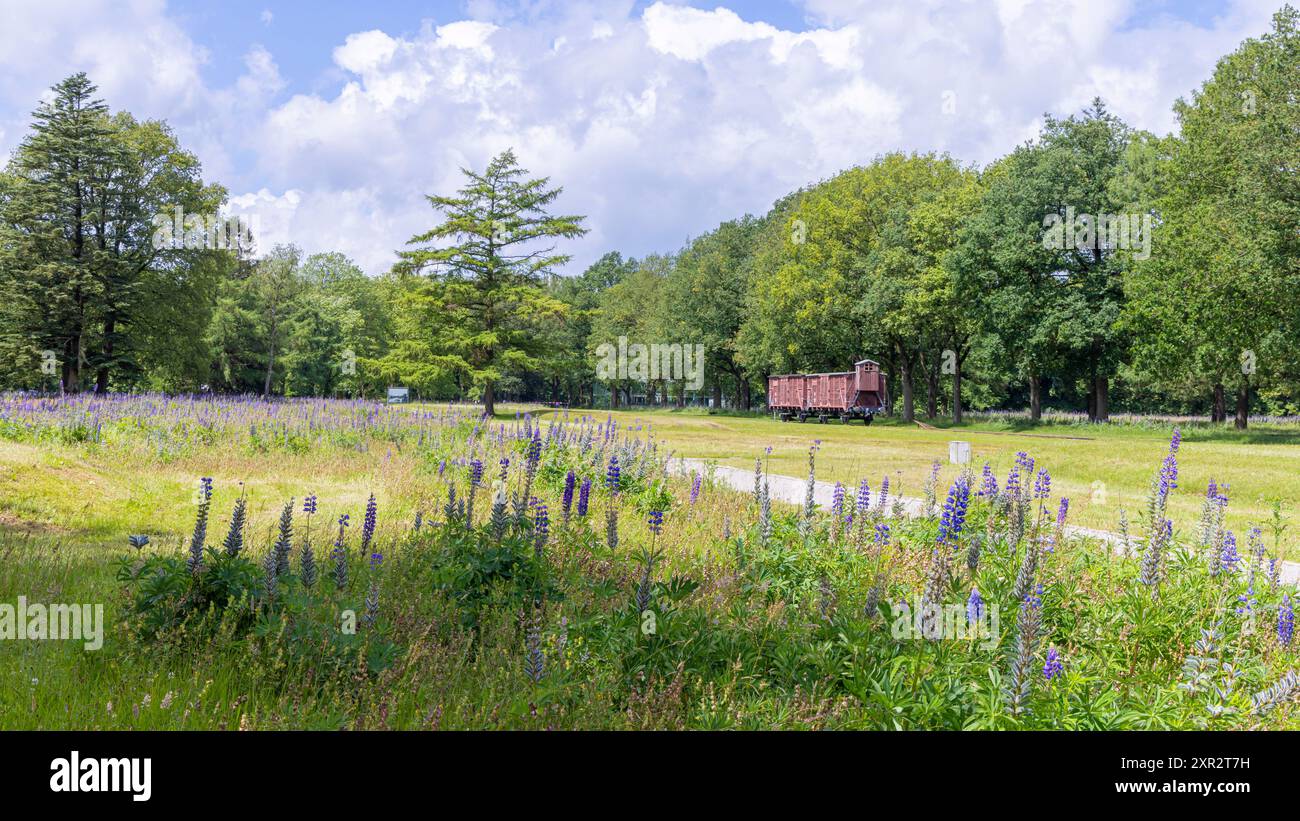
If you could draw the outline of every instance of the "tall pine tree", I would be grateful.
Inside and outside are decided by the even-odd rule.
[[[481,392],[485,413],[495,413],[495,386],[508,372],[537,369],[542,337],[535,331],[538,319],[563,312],[565,306],[542,288],[548,274],[569,260],[545,240],[578,237],[585,233],[580,216],[552,216],[546,211],[563,190],[550,187],[549,178],[527,179],[528,172],[519,166],[513,151],[507,150],[493,159],[482,174],[462,168],[468,182],[454,197],[428,196],[430,204],[445,217],[440,225],[409,240],[417,249],[400,253],[399,272],[428,271],[440,287],[442,307],[451,315],[449,338],[444,341],[460,369],[472,379],[473,389]]]

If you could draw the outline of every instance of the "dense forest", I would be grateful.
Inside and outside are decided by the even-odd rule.
[[[562,189],[550,179],[532,178],[509,151],[466,175],[461,191],[429,196],[431,230],[412,238],[390,271],[371,278],[343,255],[279,246],[254,255],[214,243],[199,218],[181,243],[156,242],[158,214],[216,215],[227,199],[166,124],[108,110],[85,74],[56,84],[0,176],[0,388],[11,390],[218,392],[297,396],[379,396],[390,385],[407,385],[421,399],[527,399],[590,406],[650,403],[758,406],[768,374],[845,369],[862,357],[877,359],[891,378],[891,410],[906,419],[990,408],[1074,409],[1102,421],[1114,410],[1196,413],[1245,426],[1248,415],[1300,413],[1300,14],[1288,5],[1274,17],[1273,30],[1222,58],[1206,84],[1175,104],[1180,133],[1162,137],[1129,127],[1100,101],[1066,118],[1046,116],[1040,135],[983,168],[938,154],[887,153],[780,198],[767,213],[723,222],[674,252],[634,259],[612,250],[580,274],[565,275],[564,241],[585,233],[582,216],[552,214]],[[595,349],[619,339],[703,345],[705,383],[697,392],[678,379],[598,379]]]

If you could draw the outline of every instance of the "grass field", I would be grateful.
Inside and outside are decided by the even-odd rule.
[[[1023,430],[983,423],[952,432],[884,423],[862,426],[782,424],[761,418],[681,412],[568,413],[538,410],[536,481],[527,478],[528,424],[507,407],[493,424],[476,423],[472,410],[337,402],[198,402],[146,398],[106,402],[7,400],[0,410],[0,601],[104,603],[104,648],[89,653],[76,641],[0,641],[0,728],[599,728],[700,727],[1018,728],[1293,727],[1294,649],[1277,624],[1295,591],[1269,577],[1270,560],[1293,550],[1291,533],[1270,530],[1273,498],[1289,513],[1297,497],[1294,432],[1278,427],[1245,434],[1185,427],[1167,510],[1175,529],[1154,563],[1052,530],[1057,499],[1070,496],[1070,523],[1112,528],[1122,505],[1137,536],[1146,536],[1146,492],[1170,445],[1167,428],[1062,425]],[[970,495],[966,531],[937,543],[938,518],[903,521],[887,516],[876,501],[855,511],[852,526],[823,510],[810,513],[703,484],[694,502],[690,478],[661,479],[669,452],[749,469],[770,445],[769,472],[805,476],[810,442],[820,438],[816,478],[878,484],[884,474],[906,495],[919,496],[933,459],[943,460],[939,503],[958,475],[944,458],[954,437],[972,442],[975,474],[987,459],[1002,482],[1018,451],[1028,451],[1053,474],[1050,498]],[[1003,616],[993,641],[908,641],[896,635],[898,609],[923,594],[961,612],[976,591]],[[1223,522],[1239,534],[1230,552],[1218,527],[1211,558],[1198,543],[1205,484],[1211,477],[1232,487]],[[291,568],[278,572],[276,594],[262,578],[285,500],[296,499]],[[198,477],[213,478],[202,569],[192,574],[183,562],[196,529]],[[590,511],[563,516],[565,471],[592,482]],[[444,506],[449,489],[466,499],[473,457],[484,465],[473,520]],[[231,509],[242,494],[250,510],[239,556],[222,551]],[[351,515],[342,558],[347,580],[334,583],[334,521]],[[372,595],[376,620],[355,636],[339,634],[342,611],[369,612]],[[368,549],[358,543],[369,495],[378,500],[378,523]],[[550,506],[550,538],[538,544],[539,520],[525,496]],[[603,489],[611,455],[624,467],[618,497]],[[321,569],[313,586],[299,564],[310,540]],[[499,530],[488,508],[497,488],[526,502],[502,504]],[[1049,649],[1066,661],[1059,678],[1044,675]],[[127,534],[148,534],[152,543],[137,553],[126,545]],[[306,528],[301,500],[318,496],[319,510]],[[646,523],[653,510],[665,514],[661,536]],[[646,609],[658,613],[657,632],[643,632]],[[501,458],[510,460],[504,485],[496,477]]]
[[[945,489],[960,471],[948,462],[948,441],[969,441],[976,473],[986,461],[1002,479],[1020,451],[1031,453],[1051,474],[1054,492],[1071,498],[1071,519],[1075,524],[1115,531],[1122,508],[1131,520],[1140,517],[1154,472],[1169,444],[1171,425],[1024,425],[988,422],[928,429],[882,418],[869,427],[859,424],[777,422],[765,417],[714,415],[695,410],[592,412],[601,419],[609,415],[624,425],[647,424],[676,455],[704,459],[739,468],[753,469],[755,459],[771,446],[768,468],[772,473],[805,476],[808,446],[815,440],[823,442],[818,457],[818,479],[854,485],[864,477],[876,488],[884,475],[903,495],[919,496],[934,459],[942,463],[939,486]],[[1242,532],[1257,525],[1269,533],[1277,502],[1287,518],[1300,506],[1300,427],[1267,424],[1242,433],[1227,426],[1182,426],[1183,447],[1178,484],[1182,492],[1170,498],[1172,517],[1179,526],[1195,523],[1209,480],[1227,486],[1231,502],[1225,515],[1229,527]]]

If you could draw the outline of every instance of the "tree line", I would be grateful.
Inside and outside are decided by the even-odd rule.
[[[729,220],[671,252],[634,259],[611,251],[578,275],[557,275],[570,259],[557,246],[585,233],[584,217],[551,213],[563,189],[544,178],[532,178],[509,150],[466,177],[459,192],[428,197],[438,224],[411,239],[390,271],[370,278],[341,254],[311,255],[285,245],[259,256],[195,243],[157,248],[151,219],[174,208],[198,215],[217,213],[227,198],[165,125],[109,111],[80,73],[56,86],[0,177],[0,386],[8,389],[217,391],[279,395],[378,396],[389,385],[406,385],[423,399],[530,399],[579,405],[700,402],[750,409],[760,403],[768,374],[849,369],[858,358],[877,359],[891,379],[890,409],[906,420],[949,414],[958,423],[967,408],[1078,409],[1104,421],[1113,410],[1201,413],[1245,427],[1250,412],[1300,413],[1300,15],[1288,5],[1275,15],[1272,30],[1224,57],[1202,87],[1174,105],[1180,133],[1163,137],[1129,127],[1099,100],[1072,117],[1047,117],[1038,136],[981,169],[943,154],[888,153],[780,198],[766,214]],[[695,392],[677,372],[651,378],[597,372],[596,348],[619,341],[699,344],[705,352],[705,387]]]

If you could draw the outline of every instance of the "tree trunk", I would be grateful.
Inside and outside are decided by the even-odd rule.
[[[714,409],[720,409],[722,404],[722,388],[719,380],[715,379],[712,386],[712,405]]]
[[[742,406],[745,411],[751,410],[751,395],[750,386],[748,380],[742,378],[741,383],[741,388]]]
[[[900,375],[902,383],[902,395],[903,403],[902,420],[907,423],[911,423],[915,420],[914,403],[914,389],[910,364],[906,362],[900,362]]]
[[[926,371],[927,395],[927,400],[926,413],[927,419],[932,420],[936,417],[939,394],[939,375],[937,370],[932,363]]]
[[[65,343],[64,352],[62,388],[64,392],[75,393],[80,391],[80,337],[72,337]]]
[[[1030,405],[1030,413],[1031,421],[1037,422],[1041,420],[1041,378],[1036,374],[1029,377]]]
[[[1235,427],[1238,430],[1246,430],[1248,426],[1249,404],[1249,383],[1243,379],[1237,392]]]
[[[959,359],[955,364],[954,372],[952,375],[952,418],[954,425],[958,425],[962,424],[963,418],[962,399],[961,395],[962,383],[962,364]]]
[[[1211,423],[1222,423],[1226,421],[1226,397],[1225,388],[1222,383],[1215,383],[1213,391],[1213,400],[1211,414]]]
[[[104,338],[102,345],[102,353],[104,361],[97,370],[95,393],[102,395],[108,392],[109,371],[109,362],[111,361],[114,349],[113,337],[115,332],[116,318],[110,313],[104,320],[103,332]]]
[[[1099,375],[1096,379],[1096,413],[1097,421],[1106,423],[1109,419],[1109,387],[1108,378],[1103,375]]]
[[[485,383],[483,394],[483,403],[485,415],[489,418],[493,417],[495,413],[495,393],[493,381],[489,381]]]

